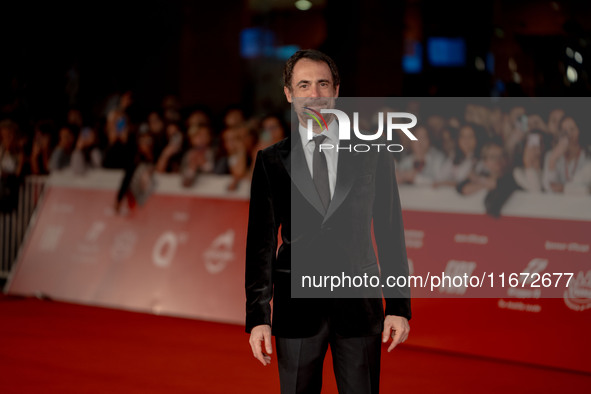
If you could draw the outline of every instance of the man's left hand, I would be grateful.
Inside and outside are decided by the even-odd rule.
[[[407,319],[401,316],[387,315],[384,322],[384,330],[382,336],[382,340],[385,344],[391,336],[392,338],[392,342],[388,348],[388,353],[392,350],[400,343],[404,342],[407,338],[409,334],[410,328],[409,324]]]

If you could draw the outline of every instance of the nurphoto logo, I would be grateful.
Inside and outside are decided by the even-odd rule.
[[[417,119],[415,115],[405,112],[386,112],[386,121],[384,121],[384,112],[378,112],[378,130],[372,134],[364,134],[359,129],[359,112],[353,112],[353,126],[352,130],[357,138],[364,141],[375,141],[381,138],[385,128],[387,141],[392,141],[393,137],[393,130],[401,130],[410,140],[417,141],[417,139],[409,129],[413,128],[417,123]],[[328,129],[327,123],[322,114],[332,114],[338,119],[339,131],[339,141],[344,141],[351,140],[351,124],[349,116],[344,112],[340,110],[323,108],[318,111],[308,107],[302,107],[309,112],[303,112],[312,118],[308,119],[307,128],[307,138],[312,141],[314,135],[313,128],[313,119],[321,129],[325,128]],[[320,151],[333,149],[360,152],[367,152],[373,149],[379,151],[383,148],[391,152],[402,152],[403,146],[399,144],[387,144],[381,143],[344,145],[338,144],[322,143],[319,147]],[[407,119],[411,122],[403,123],[397,123],[399,119]]]

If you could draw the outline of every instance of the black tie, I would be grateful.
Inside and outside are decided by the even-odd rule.
[[[313,155],[313,180],[325,210],[327,210],[331,199],[327,163],[324,152],[320,152],[320,146],[326,137],[325,135],[317,135],[313,137],[315,144]]]

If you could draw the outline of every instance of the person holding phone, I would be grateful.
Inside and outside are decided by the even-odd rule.
[[[71,166],[74,173],[78,174],[82,174],[89,168],[100,168],[102,164],[102,153],[98,144],[98,140],[95,129],[90,127],[83,127],[78,137],[74,151],[71,158]]]
[[[180,126],[176,123],[169,123],[166,128],[166,134],[168,138],[168,143],[162,151],[159,156],[156,163],[156,172],[163,173],[178,173],[180,170],[183,154],[184,140],[184,136]]]
[[[565,184],[573,180],[574,176],[584,167],[589,160],[580,142],[581,133],[575,120],[570,116],[565,116],[559,123],[558,141],[552,150],[547,153],[545,157],[545,163],[543,173],[543,186],[546,191],[552,193],[563,193]]]
[[[526,137],[521,151],[520,162],[513,170],[513,176],[516,183],[522,190],[530,192],[542,192],[542,160],[546,144],[544,142],[544,133],[540,130],[535,129],[529,132]]]

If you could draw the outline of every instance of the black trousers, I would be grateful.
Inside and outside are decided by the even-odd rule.
[[[364,337],[343,337],[336,334],[331,329],[329,321],[326,321],[319,333],[313,337],[305,338],[275,338],[281,391],[282,394],[316,394],[321,392],[323,363],[329,344],[331,349],[333,360],[333,367],[339,394],[379,394],[381,344],[381,334]]]

